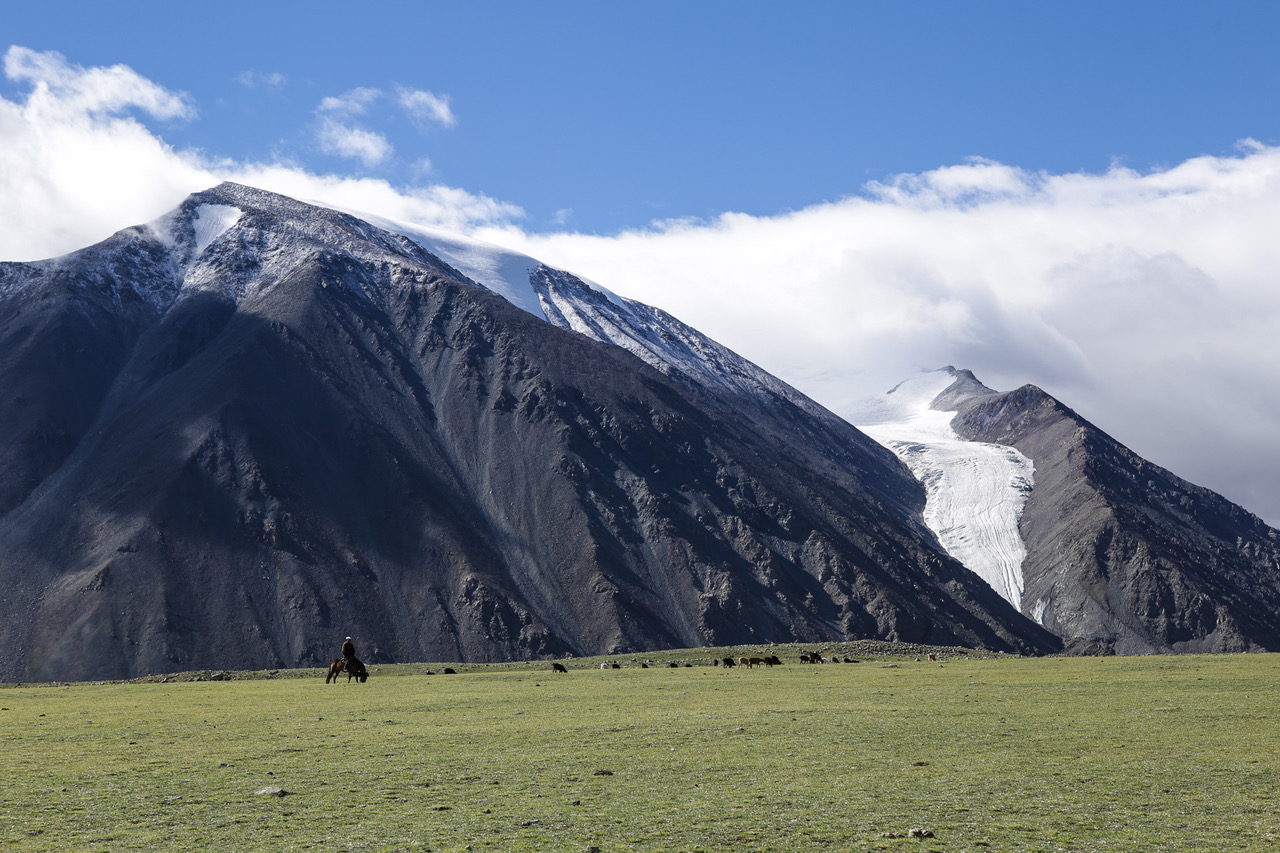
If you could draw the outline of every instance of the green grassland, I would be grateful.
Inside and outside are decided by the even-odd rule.
[[[799,665],[793,648],[775,647],[786,665],[752,670],[711,667],[709,650],[639,657],[617,657],[623,669],[602,671],[596,661],[572,661],[569,674],[552,674],[548,664],[461,667],[451,676],[428,664],[373,667],[369,683],[326,684],[319,670],[234,675],[229,679],[23,686],[0,689],[0,850],[712,851],[1270,851],[1280,846],[1280,656],[1266,655],[1027,659],[946,652],[935,662],[907,655],[860,655],[858,664]],[[891,837],[919,827],[932,838]],[[268,786],[283,788],[284,796],[254,793]],[[667,668],[669,658],[698,664]]]

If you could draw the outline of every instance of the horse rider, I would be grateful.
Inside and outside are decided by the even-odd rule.
[[[350,672],[350,667],[356,659],[352,637],[346,637],[341,649],[344,662],[344,669]]]

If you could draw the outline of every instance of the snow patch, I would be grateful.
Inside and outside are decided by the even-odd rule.
[[[960,438],[950,426],[956,412],[933,410],[930,404],[956,380],[950,371],[930,371],[899,385],[887,394],[859,406],[845,416],[861,430],[899,456],[926,488],[924,520],[948,553],[985,580],[1001,596],[1019,609],[1024,587],[1021,567],[1027,551],[1019,531],[1019,519],[1035,478],[1032,461],[1016,449],[1002,445],[968,441]]]
[[[1048,599],[1038,599],[1032,607],[1029,615],[1035,621],[1043,627],[1044,625],[1044,618],[1048,610]]]
[[[243,214],[242,210],[234,206],[214,204],[204,204],[197,207],[193,225],[195,237],[195,248],[193,257],[198,257],[216,240],[236,224]]]

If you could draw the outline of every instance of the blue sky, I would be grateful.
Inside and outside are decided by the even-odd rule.
[[[997,390],[1036,383],[1148,458],[1280,524],[1280,119],[1280,4],[1244,2],[531,3],[225,3],[11,3],[0,18],[0,260],[32,260],[73,250],[170,210],[186,196],[226,178],[384,218],[461,231],[531,255],[673,313],[837,411],[926,367],[965,366]]]
[[[169,144],[242,161],[288,160],[314,171],[382,177],[398,185],[442,183],[519,205],[525,228],[609,233],[667,218],[712,217],[730,210],[765,216],[855,194],[868,181],[982,157],[1038,172],[1101,172],[1117,160],[1141,171],[1228,150],[1241,138],[1280,141],[1280,51],[1274,50],[1280,8],[1274,4],[985,2],[782,3],[148,3],[9,3],[0,30],[8,43],[61,54],[82,67],[125,64],[145,78],[192,97],[195,118],[152,125]],[[385,93],[359,117],[359,128],[384,136],[393,152],[377,163],[325,152],[317,141],[319,103],[363,87]],[[448,98],[456,124],[414,123],[393,102],[397,86]]]

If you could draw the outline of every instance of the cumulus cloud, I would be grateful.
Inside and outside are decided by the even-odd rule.
[[[177,203],[194,188],[210,183],[210,176],[191,157],[179,155],[137,120],[138,115],[170,120],[194,116],[189,99],[150,82],[123,66],[89,69],[70,64],[59,54],[11,47],[5,55],[5,76],[31,88],[24,101],[0,100],[0,228],[0,257],[9,260],[26,260],[51,255],[102,238],[120,227],[149,219]]]
[[[142,77],[125,65],[88,69],[70,63],[58,52],[37,52],[21,46],[11,46],[5,54],[4,68],[8,80],[32,84],[33,90],[27,101],[27,109],[33,112],[52,111],[62,115],[83,114],[93,116],[116,114],[129,109],[136,109],[160,119],[192,119],[195,115],[194,105],[186,94],[172,92]]]
[[[125,66],[86,69],[72,64],[59,54],[12,47],[4,56],[7,79],[26,86],[25,96],[12,101],[0,96],[0,251],[0,259],[23,261],[54,256],[99,241],[121,228],[151,220],[180,204],[186,195],[231,179],[300,198],[455,230],[523,217],[519,206],[447,186],[395,187],[383,180],[337,175],[317,175],[290,163],[242,163],[174,149],[138,119],[194,119],[196,110],[188,97],[146,80]],[[365,96],[357,95],[346,101],[358,105]]]
[[[356,116],[365,114],[371,104],[383,97],[382,91],[376,88],[358,87],[338,96],[323,97],[315,112],[320,119],[316,132],[316,141],[321,151],[331,155],[358,159],[367,167],[375,166],[387,160],[393,152],[393,147],[385,135],[365,128],[352,120]]]
[[[428,91],[401,88],[398,92],[397,101],[403,110],[418,124],[422,126],[432,123],[438,123],[446,127],[453,127],[456,123],[456,118],[453,114],[448,96],[438,96]]]
[[[338,96],[331,96],[323,98],[318,107],[316,112],[344,116],[362,115],[367,111],[369,106],[383,96],[381,90],[375,88],[359,87]]]
[[[384,135],[356,126],[352,126],[340,121],[325,117],[321,119],[317,134],[317,141],[321,150],[328,154],[359,159],[365,166],[374,166],[386,160],[393,151],[393,147]]]

